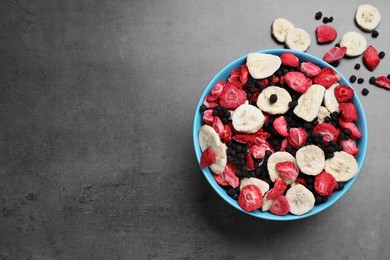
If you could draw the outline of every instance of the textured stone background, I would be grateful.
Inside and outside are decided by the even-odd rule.
[[[320,22],[314,20],[315,12],[321,10],[325,16],[332,16],[340,34],[357,29],[352,18],[360,1],[286,1],[261,0],[243,1],[202,1],[174,0],[168,1],[83,0],[0,0],[0,258],[5,259],[238,259],[250,258],[282,259],[287,257],[305,259],[386,259],[390,257],[389,238],[390,215],[389,186],[389,130],[390,92],[369,85],[355,85],[364,106],[369,124],[369,146],[366,163],[356,183],[343,199],[321,214],[304,220],[284,223],[260,220],[237,211],[224,202],[208,185],[197,164],[193,150],[192,135],[192,120],[197,100],[210,79],[227,63],[251,51],[279,47],[270,37],[270,26],[274,18],[284,17],[311,33],[313,42],[308,52],[321,57],[330,46],[318,46],[314,39],[314,29]],[[380,36],[376,39],[365,33],[369,43],[390,54],[390,18],[387,1],[372,0],[382,11],[383,19],[379,28]],[[373,75],[365,69],[356,72],[352,66],[361,59],[343,60],[338,69],[348,77],[353,74],[366,78],[390,73],[390,57],[386,56]],[[371,91],[367,97],[361,97],[360,90],[365,86]]]

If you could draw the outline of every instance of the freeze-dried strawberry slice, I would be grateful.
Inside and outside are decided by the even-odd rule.
[[[219,185],[224,186],[229,186],[229,184],[222,176],[222,174],[217,174],[213,173],[213,176],[215,180]]]
[[[339,118],[338,122],[339,124],[342,129],[347,129],[351,131],[350,137],[353,139],[359,139],[363,136],[362,135],[359,130],[355,124],[356,123],[351,122],[347,122],[342,119],[344,118]]]
[[[244,186],[240,193],[238,200],[238,203],[240,207],[246,211],[250,212],[260,208],[262,205],[262,201],[263,197],[261,192],[259,188],[255,185],[252,184]]]
[[[216,102],[211,102],[207,101],[207,97],[209,96],[206,96],[203,103],[207,108],[212,109],[217,107],[218,105],[218,103]]]
[[[358,117],[356,109],[353,103],[349,102],[339,103],[339,108],[343,119],[347,122],[352,122],[358,120]]]
[[[388,89],[390,89],[390,79],[385,76],[380,76],[375,79],[375,85]]]
[[[248,170],[253,171],[255,168],[254,161],[250,152],[248,153],[247,154],[246,159],[246,163]]]
[[[237,134],[235,135],[231,138],[237,142],[242,143],[248,143],[251,137],[249,136],[251,135],[243,134]]]
[[[206,98],[207,102],[208,102],[212,103],[217,102],[218,97],[219,96],[210,94],[206,96]]]
[[[275,168],[279,171],[279,175],[284,179],[291,180],[293,180],[298,176],[299,172],[294,163],[290,161],[283,161],[285,162],[280,162],[276,164]]]
[[[268,78],[263,78],[265,79],[261,79],[259,80],[261,85],[266,86],[268,86],[269,81]]]
[[[340,84],[334,89],[334,93],[336,98],[338,102],[346,102],[351,101],[354,95],[354,93],[353,89],[346,85]]]
[[[283,216],[288,214],[290,210],[290,207],[289,202],[285,196],[281,196],[275,201],[273,203],[270,209],[270,212],[274,214],[279,216]]]
[[[235,109],[244,103],[246,99],[246,95],[245,91],[238,88],[233,85],[230,84],[226,84],[219,98],[220,102],[221,103],[219,104],[228,109]]]
[[[322,123],[317,125],[313,128],[313,132],[318,135],[321,135],[324,141],[327,142],[333,141],[337,140],[338,136],[340,133],[340,131],[331,124],[327,123]]]
[[[318,75],[321,71],[321,68],[313,63],[311,62],[302,62],[300,67],[301,71],[305,73],[308,77],[314,77]]]
[[[356,146],[356,141],[352,139],[349,139],[345,140],[339,140],[340,145],[342,146],[342,150],[354,156],[355,155],[359,152],[359,150]]]
[[[232,137],[232,132],[229,126],[230,125],[224,125],[224,127],[223,136],[221,140],[223,141],[221,142],[227,143],[231,141]]]
[[[215,152],[213,151],[209,148],[208,148],[204,150],[201,157],[200,164],[201,167],[207,167],[211,165],[215,162],[216,156]]]
[[[224,126],[220,118],[216,116],[214,118],[213,116],[213,121],[212,126],[214,129],[218,134],[221,140],[223,138],[224,132]]]
[[[306,186],[306,184],[307,184],[305,179],[300,177],[298,177],[297,179],[296,177],[295,183],[298,184],[302,184],[300,185]]]
[[[271,83],[273,84],[277,84],[280,80],[277,76],[273,75],[272,78]]]
[[[302,128],[290,128],[289,132],[288,141],[292,147],[297,148],[304,145],[307,139],[307,135],[306,131]]]
[[[273,121],[273,126],[277,133],[284,137],[287,137],[288,135],[287,123],[285,118],[283,117],[285,116],[280,116]]]
[[[276,199],[281,196],[282,196],[287,187],[287,185],[285,181],[281,178],[276,178],[275,181],[274,187],[267,193],[266,198],[272,200]]]
[[[279,151],[285,151],[288,144],[288,138],[284,138],[280,144],[280,147]]]
[[[367,69],[371,71],[372,71],[378,66],[380,62],[380,58],[378,52],[372,45],[368,46],[363,55],[363,62]]]
[[[240,68],[240,76],[239,78],[241,83],[244,85],[246,84],[249,78],[249,73],[248,69],[246,65],[242,65]]]
[[[303,73],[299,72],[288,72],[283,78],[284,82],[291,88],[297,92],[300,93],[305,93],[307,90],[312,84],[312,83],[311,79],[306,77]]]
[[[314,184],[314,189],[316,192],[318,194],[322,196],[331,196],[333,191],[336,186],[337,183],[335,177],[329,173],[326,172],[322,172],[315,177]]]
[[[232,137],[233,139],[234,140],[241,143],[246,143],[250,145],[248,146],[256,145],[260,145],[265,144],[269,146],[269,143],[265,140],[271,135],[267,132],[263,132],[265,131],[262,129],[260,129],[260,130],[253,134],[237,134]]]
[[[324,61],[330,63],[341,60],[344,57],[347,50],[347,48],[345,47],[333,47],[327,52],[325,54],[323,58]]]
[[[226,182],[228,182],[231,187],[235,188],[239,186],[239,179],[236,175],[236,168],[234,164],[230,162],[228,162],[224,170],[221,174],[223,178]]]
[[[224,80],[219,81],[216,85],[215,84],[211,90],[211,95],[216,96],[218,98],[222,92],[224,87],[226,83]]]
[[[281,63],[286,66],[296,68],[294,67],[298,67],[299,63],[299,58],[292,53],[290,52],[286,52],[281,55],[280,54]]]
[[[270,148],[267,145],[263,144],[259,145],[252,145],[250,148],[250,153],[252,154],[253,158],[258,159],[264,158],[265,154],[265,152]]]
[[[264,144],[269,145],[269,144],[266,140],[269,136],[270,138],[270,133],[266,132],[265,133],[263,129],[261,129],[255,133],[251,135],[251,137],[249,141],[249,144],[252,145],[256,144],[259,145]]]
[[[320,73],[313,79],[313,83],[316,84],[318,84],[323,86],[326,88],[328,88],[340,79],[340,75],[337,74],[332,68],[328,67],[327,67],[323,69],[322,69]]]
[[[239,79],[235,79],[230,81],[226,84],[232,85],[237,88],[239,89],[243,89],[245,85],[240,82]]]
[[[337,32],[332,26],[328,25],[321,25],[316,28],[316,33],[317,43],[320,44],[329,43],[333,41],[337,38]]]
[[[240,79],[241,71],[240,69],[235,69],[237,70],[234,70],[231,72],[227,81],[230,83],[234,82],[235,81],[239,81],[240,83]]]
[[[212,125],[214,116],[212,114],[213,110],[211,109],[207,109],[209,110],[204,111],[203,118],[203,122],[209,125]]]

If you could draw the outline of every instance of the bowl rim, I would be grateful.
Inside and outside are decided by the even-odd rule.
[[[291,52],[297,56],[300,60],[306,61],[310,61],[322,68],[330,67],[341,77],[338,82],[352,88],[354,92],[353,102],[357,110],[359,119],[356,123],[363,137],[357,141],[357,145],[360,149],[356,159],[358,163],[358,172],[352,179],[346,182],[343,190],[335,191],[328,201],[322,204],[316,205],[312,210],[305,214],[301,215],[294,215],[290,213],[284,216],[279,216],[259,210],[248,212],[244,210],[238,205],[237,201],[231,198],[227,193],[215,180],[212,173],[208,167],[200,168],[204,176],[217,194],[230,205],[242,212],[255,217],[268,220],[281,221],[297,220],[309,217],[317,214],[327,209],[343,197],[354,183],[359,175],[365,160],[368,142],[368,131],[365,113],[361,102],[354,88],[349,82],[336,68],[319,58],[305,52],[286,49],[266,49],[255,51],[252,53],[263,53],[276,55],[280,56],[283,52]],[[202,117],[200,112],[200,108],[203,103],[204,99],[209,93],[215,84],[224,77],[224,81],[230,75],[231,71],[245,63],[248,53],[231,62],[220,70],[210,81],[207,86],[203,91],[196,107],[193,123],[193,139],[195,152],[199,166],[200,161],[201,153],[198,139],[199,129],[202,124]]]

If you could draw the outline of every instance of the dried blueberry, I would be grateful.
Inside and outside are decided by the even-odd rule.
[[[322,17],[322,13],[323,12],[320,11],[316,12],[315,17],[316,20],[320,20]]]
[[[367,88],[363,88],[361,93],[363,93],[361,94],[365,96],[368,95],[369,91]]]
[[[349,80],[350,80],[351,83],[354,83],[357,79],[358,78],[354,75],[352,75]]]

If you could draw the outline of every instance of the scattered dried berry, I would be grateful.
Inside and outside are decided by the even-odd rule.
[[[320,20],[322,17],[322,13],[323,12],[320,11],[316,12],[315,17],[316,20]]]
[[[350,80],[351,83],[354,83],[357,79],[358,78],[354,75],[352,75],[349,80]]]

